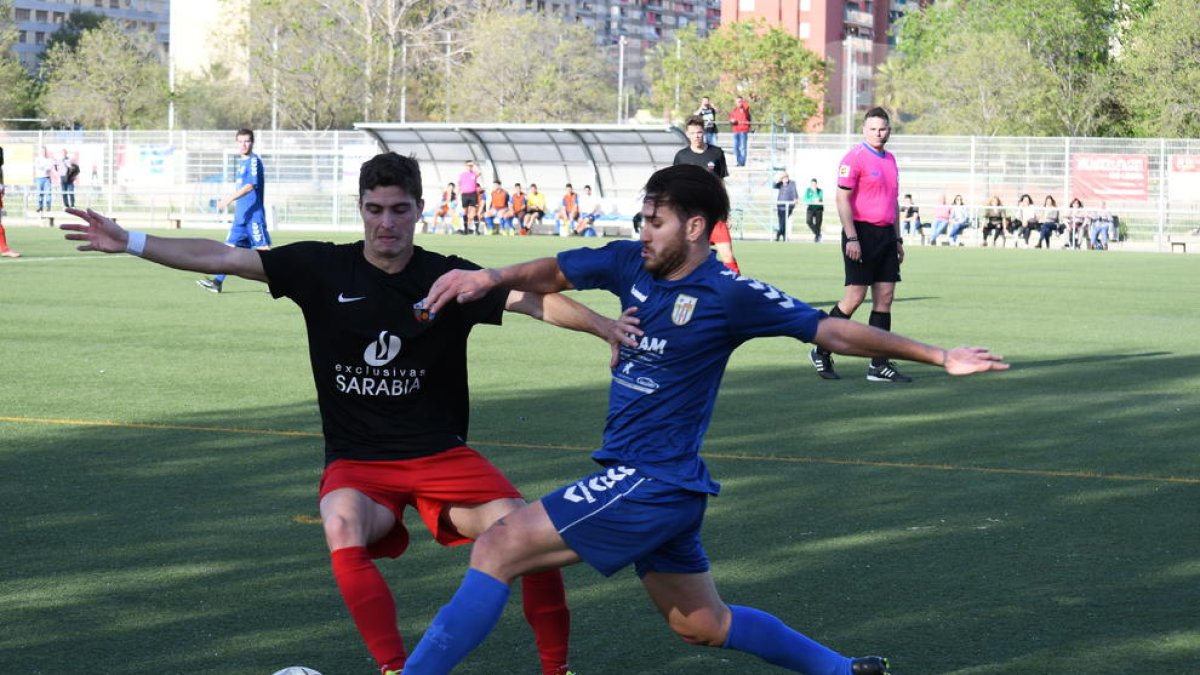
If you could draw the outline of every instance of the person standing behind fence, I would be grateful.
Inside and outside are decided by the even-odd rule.
[[[738,96],[733,109],[730,114],[729,119],[734,140],[734,151],[737,166],[742,167],[746,165],[747,158],[748,138],[752,123],[752,117],[749,105],[742,96]]]
[[[255,139],[253,130],[242,128],[235,135],[238,146],[240,159],[235,179],[236,185],[234,194],[218,202],[218,210],[224,212],[232,203],[235,208],[233,221],[225,243],[230,246],[263,250],[270,250],[271,242],[266,223],[264,195],[265,191],[265,171],[260,157],[253,152]],[[196,284],[213,293],[221,293],[226,274],[221,273],[209,279],[198,280]]]
[[[63,203],[65,208],[70,208],[75,206],[75,183],[80,172],[77,162],[72,159],[67,149],[63,149],[62,154],[62,159],[58,168],[59,172]]]
[[[830,316],[849,319],[865,299],[868,286],[873,298],[868,325],[891,332],[891,308],[904,257],[903,239],[900,235],[899,213],[898,170],[895,157],[884,148],[890,137],[890,118],[884,109],[876,107],[867,112],[862,129],[864,141],[849,151],[839,166],[837,209],[842,228],[842,253],[845,275],[845,290],[842,298],[830,311]],[[911,383],[911,378],[899,372],[891,361],[881,356],[871,360],[866,377],[870,382]],[[833,367],[831,351],[816,345],[808,356],[821,379],[840,379]]]
[[[798,199],[798,192],[794,182],[790,178],[785,170],[779,176],[773,187],[778,190],[776,206],[777,210],[778,226],[775,237],[775,241],[787,241],[787,222],[792,214]]]
[[[40,154],[34,159],[34,172],[37,195],[37,212],[51,211],[51,175],[54,168],[54,161],[50,158],[48,149],[43,147]]]
[[[817,179],[813,178],[810,182],[810,186],[806,190],[804,196],[804,202],[806,206],[806,224],[814,236],[814,243],[819,243],[822,239],[822,230],[824,206],[824,200],[823,191],[819,186]]]
[[[706,96],[701,98],[701,105],[694,114],[703,120],[704,142],[708,145],[716,145],[718,132],[716,117],[718,113],[717,109],[711,104],[709,97]]]

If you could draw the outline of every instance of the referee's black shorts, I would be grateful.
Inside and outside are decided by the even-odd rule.
[[[900,282],[900,262],[897,247],[897,236],[894,224],[879,225],[855,220],[855,227],[862,256],[859,261],[854,261],[844,255],[847,243],[845,231],[842,232],[842,249],[845,268],[845,285],[858,285],[869,286],[878,282]]]

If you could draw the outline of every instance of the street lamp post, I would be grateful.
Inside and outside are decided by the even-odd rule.
[[[626,36],[620,35],[618,43],[619,50],[618,69],[618,89],[616,121],[619,125],[622,121],[622,112],[624,97],[625,56],[625,49],[627,42]]]

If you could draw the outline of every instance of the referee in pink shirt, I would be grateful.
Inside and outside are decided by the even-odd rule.
[[[900,233],[898,171],[894,155],[885,149],[890,133],[890,119],[885,109],[876,106],[866,113],[863,126],[864,141],[846,154],[839,167],[836,202],[842,229],[842,248],[845,271],[845,291],[843,297],[830,311],[830,316],[849,319],[864,301],[869,285],[873,304],[868,324],[889,332],[891,328],[891,307],[904,256],[903,241]],[[899,372],[893,363],[885,359],[877,358],[872,360],[867,370],[867,380],[875,382],[911,382],[911,378]],[[810,351],[810,360],[822,379],[841,379],[834,369],[831,354],[818,347]]]

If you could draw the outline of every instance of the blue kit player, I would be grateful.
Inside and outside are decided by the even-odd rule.
[[[229,197],[218,202],[219,211],[224,212],[231,203],[235,206],[233,222],[225,243],[231,246],[261,250],[268,250],[271,245],[266,223],[264,198],[265,174],[261,158],[253,152],[254,132],[249,129],[240,129],[236,134],[240,158],[236,178],[236,191]],[[221,293],[226,274],[218,274],[209,279],[198,280],[197,284],[213,293]]]
[[[479,537],[472,551],[469,570],[456,594],[439,612],[406,664],[404,675],[446,674],[489,634],[504,608],[512,581],[525,573],[586,562],[607,576],[631,564],[671,629],[688,643],[746,652],[787,670],[815,675],[885,675],[890,665],[882,656],[849,658],[793,630],[776,617],[754,608],[725,604],[716,589],[700,534],[708,498],[720,491],[699,454],[724,370],[734,348],[755,337],[791,336],[843,354],[899,358],[939,365],[953,376],[1008,368],[1001,358],[980,347],[939,348],[845,319],[832,318],[771,286],[728,270],[709,250],[708,237],[713,224],[727,217],[730,201],[720,178],[700,167],[679,164],[656,172],[647,183],[640,242],[618,241],[598,249],[579,249],[501,269],[449,272],[433,284],[427,299],[435,314],[450,302],[471,302],[497,287],[539,292],[601,288],[619,297],[626,319],[639,318],[638,347],[623,346],[612,374],[609,409],[602,445],[592,456],[603,468],[501,518]]]

